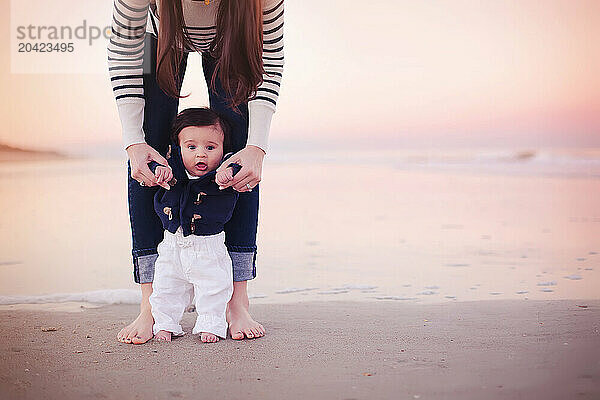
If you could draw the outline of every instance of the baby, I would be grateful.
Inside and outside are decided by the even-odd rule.
[[[225,120],[210,108],[190,108],[179,113],[174,121],[171,140],[178,145],[172,146],[168,156],[169,166],[162,166],[153,161],[149,164],[162,188],[158,189],[154,199],[154,207],[164,227],[164,238],[158,246],[158,257],[155,263],[155,272],[150,302],[154,319],[153,332],[157,340],[170,341],[172,335],[179,336],[184,334],[180,322],[184,312],[193,299],[198,316],[192,334],[200,333],[201,342],[217,342],[220,338],[227,338],[226,308],[233,292],[233,278],[232,263],[225,245],[224,225],[231,217],[239,194],[231,187],[221,190],[220,186],[231,180],[241,167],[233,163],[219,173],[215,171],[231,153],[224,156],[224,151],[229,148],[230,128]]]

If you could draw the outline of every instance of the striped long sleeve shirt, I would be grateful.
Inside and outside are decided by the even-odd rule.
[[[144,143],[143,123],[145,102],[144,98],[143,75],[144,41],[146,32],[157,36],[160,28],[160,0],[156,4],[150,4],[152,0],[114,0],[111,38],[107,48],[109,73],[122,126],[123,142],[125,148],[132,144]],[[247,144],[259,147],[266,151],[272,116],[275,111],[284,66],[283,36],[284,0],[263,0],[263,63],[265,71],[262,84],[258,87],[256,97],[248,102],[249,117],[248,138]],[[182,0],[184,21],[192,41],[192,47],[185,50],[200,52],[207,51],[216,33],[215,21],[220,0],[211,0],[207,6],[204,1],[192,0]]]

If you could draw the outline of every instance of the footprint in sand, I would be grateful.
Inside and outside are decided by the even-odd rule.
[[[550,281],[546,282],[541,282],[537,283],[537,286],[553,286],[557,285],[557,282],[555,281]]]
[[[418,298],[414,297],[396,296],[377,296],[379,297],[375,297],[375,299],[382,300],[415,300]]]
[[[583,279],[581,275],[573,274],[572,275],[564,276],[565,279],[575,280],[579,280]]]
[[[522,291],[517,291],[516,294],[526,294],[529,292],[524,290]]]
[[[539,290],[542,292],[554,292],[554,290],[549,288],[543,288]]]
[[[348,290],[337,290],[333,289],[335,290],[329,290],[318,292],[316,293],[319,294],[336,294],[347,293],[350,291]]]
[[[293,287],[295,288],[288,288],[280,290],[278,290],[274,293],[283,294],[292,293],[309,291],[317,289],[319,289],[315,287],[311,288],[297,288]]]
[[[418,295],[433,295],[439,293],[432,290],[428,290],[426,291],[422,291],[415,294]]]
[[[344,284],[343,286],[332,288],[332,290],[354,290],[352,289],[359,290],[372,290],[377,288],[377,286],[369,285],[363,285],[359,284],[355,285],[351,284]]]

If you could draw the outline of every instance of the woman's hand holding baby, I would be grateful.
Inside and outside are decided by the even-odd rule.
[[[217,169],[217,175],[220,172],[225,170],[230,163],[234,163],[238,164],[242,167],[236,175],[223,184],[220,185],[222,189],[232,186],[236,191],[241,192],[249,191],[257,185],[261,181],[262,165],[265,153],[260,147],[249,145],[243,149],[232,155],[222,166]]]
[[[151,161],[155,161],[163,165],[168,165],[167,160],[157,151],[146,143],[139,143],[128,146],[126,150],[129,158],[131,169],[131,177],[145,186],[154,186],[158,184],[168,190],[170,186],[163,181],[159,183],[156,177],[148,167],[148,163]]]

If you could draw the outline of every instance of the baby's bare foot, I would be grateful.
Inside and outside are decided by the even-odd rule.
[[[158,341],[172,342],[171,341],[171,332],[161,330],[155,335],[155,339]]]
[[[217,342],[219,341],[219,337],[211,333],[207,332],[201,332],[200,338],[202,342],[208,343],[211,342]]]

